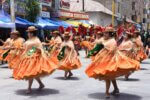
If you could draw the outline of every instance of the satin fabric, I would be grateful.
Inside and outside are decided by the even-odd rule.
[[[57,67],[57,66],[44,51],[42,45],[42,44],[38,38],[36,37],[31,39],[30,39],[26,41],[24,45],[24,49],[23,53],[19,56],[19,60],[13,65],[14,68],[13,73],[13,77],[18,80],[22,80],[25,79],[27,80],[33,78],[46,76],[53,73]],[[32,47],[35,47],[36,48],[36,52],[35,52],[31,55],[29,56],[27,52],[30,50],[31,50]]]
[[[67,47],[65,50],[65,55],[63,59],[59,61],[58,68],[60,70],[72,70],[77,69],[81,67],[81,63],[79,59],[76,51],[75,50],[74,45],[72,41],[66,41],[68,42],[63,42],[61,46],[62,49],[64,46],[68,46]]]
[[[103,80],[111,79],[115,79],[117,77],[128,74],[131,71],[138,70],[140,66],[139,62],[130,58],[126,56],[121,52],[117,49],[117,44],[115,40],[116,39],[108,39],[110,40],[105,40],[103,43],[103,45],[106,47],[100,51],[95,57],[95,58],[85,71],[88,76],[92,78]]]

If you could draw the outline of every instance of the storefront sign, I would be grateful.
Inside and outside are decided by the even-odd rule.
[[[41,10],[41,17],[48,18],[50,18],[50,12],[52,4],[52,0],[40,0]]]
[[[50,12],[46,12],[42,11],[41,14],[42,17],[46,18],[50,18]]]
[[[65,11],[58,11],[56,15],[56,13],[54,14],[55,16],[53,17],[66,18],[78,19],[83,20],[88,20],[89,18],[88,14],[84,13],[73,12]]]
[[[70,10],[70,0],[60,0],[59,5],[59,9],[64,10]]]
[[[89,18],[88,14],[82,13],[72,13],[74,14],[74,18],[79,19],[89,19]]]

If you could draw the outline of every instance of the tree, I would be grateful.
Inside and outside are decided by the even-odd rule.
[[[21,6],[25,11],[25,19],[26,19],[32,22],[36,22],[38,15],[39,17],[40,11],[40,7],[39,0],[15,0],[15,4]],[[7,3],[10,4],[10,0],[6,0]]]
[[[38,17],[40,13],[40,9],[39,0],[25,0],[25,5],[26,15],[26,19],[32,22],[36,22],[37,18]]]

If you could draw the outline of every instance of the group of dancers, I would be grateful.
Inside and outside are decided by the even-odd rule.
[[[119,89],[117,85],[116,78],[121,76],[125,76],[128,80],[129,75],[135,71],[140,69],[140,62],[148,57],[146,56],[144,51],[143,44],[142,44],[139,31],[129,32],[131,31],[126,30],[126,34],[124,35],[124,39],[121,44],[118,44],[116,38],[116,30],[112,27],[107,27],[103,30],[97,32],[92,36],[86,36],[84,40],[79,39],[81,36],[72,36],[71,32],[66,32],[60,36],[59,31],[55,31],[52,33],[53,37],[47,42],[41,42],[37,36],[37,30],[35,26],[31,26],[27,28],[28,38],[26,41],[20,37],[20,33],[18,31],[14,31],[10,33],[10,38],[8,38],[0,48],[0,60],[7,61],[9,66],[9,68],[13,70],[13,78],[17,80],[28,80],[28,88],[26,92],[29,95],[32,91],[31,87],[34,79],[40,84],[38,90],[42,90],[44,88],[44,84],[42,83],[41,78],[45,76],[50,75],[57,70],[64,70],[64,78],[67,79],[73,76],[72,70],[78,69],[82,66],[78,56],[79,54],[78,50],[82,48],[86,51],[86,57],[91,58],[91,64],[86,68],[85,72],[90,78],[94,78],[100,80],[106,80],[106,98],[110,97],[109,89],[112,82],[115,90],[111,93],[114,95],[119,93]],[[80,45],[82,47],[79,47],[79,43]]]

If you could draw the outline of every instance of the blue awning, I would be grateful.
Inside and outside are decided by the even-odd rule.
[[[15,23],[17,27],[19,27],[23,28],[21,27],[25,28],[32,25],[34,26],[38,26],[37,25],[33,23],[28,21],[25,19],[18,17],[16,17]],[[11,22],[11,20],[10,15],[2,10],[0,12],[0,21],[6,24],[12,23]],[[12,28],[11,26],[10,28]]]
[[[58,29],[59,25],[56,24],[51,22],[46,19],[39,17],[38,20],[37,24],[43,28],[44,29]]]
[[[67,23],[64,21],[56,19],[45,19],[50,22],[58,25],[58,26],[62,26],[66,28],[70,26],[72,26],[72,25]]]
[[[6,23],[2,21],[0,21],[0,28],[14,28],[15,26],[15,24],[11,23]]]
[[[0,27],[3,28],[14,28],[15,26],[15,24],[11,23],[11,22],[8,17],[7,18],[4,14],[4,11],[1,10],[0,13]]]

